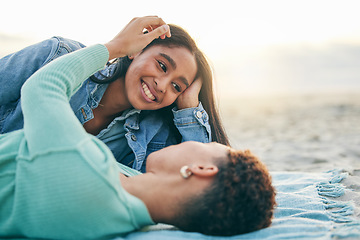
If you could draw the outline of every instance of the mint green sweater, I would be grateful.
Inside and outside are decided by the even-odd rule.
[[[110,238],[123,235],[129,232],[154,223],[151,219],[146,207],[142,201],[126,192],[122,187],[119,178],[119,172],[132,172],[127,167],[118,165],[111,152],[106,145],[91,135],[87,134],[75,116],[68,102],[71,96],[86,78],[104,67],[108,59],[108,52],[105,46],[98,44],[66,55],[52,62],[34,74],[25,84],[22,89],[22,106],[24,117],[24,129],[0,136],[0,238],[18,237],[57,239],[85,239]]]

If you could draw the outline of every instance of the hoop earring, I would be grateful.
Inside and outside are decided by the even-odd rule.
[[[187,179],[192,175],[192,171],[190,170],[189,166],[185,166],[181,167],[180,171],[180,175],[185,179]]]

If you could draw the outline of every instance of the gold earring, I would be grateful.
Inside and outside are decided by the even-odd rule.
[[[183,166],[182,168],[181,166],[180,172],[181,176],[185,179],[189,178],[192,174],[192,172],[189,167],[190,166]]]

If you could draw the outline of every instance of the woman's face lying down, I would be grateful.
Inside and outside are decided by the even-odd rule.
[[[179,170],[182,166],[186,165],[190,166],[193,164],[215,164],[220,161],[228,161],[228,147],[224,145],[215,142],[209,143],[204,143],[189,141],[178,144],[170,146],[158,151],[152,153],[148,156],[146,166],[146,172],[150,172],[158,174],[163,172],[164,173],[172,173],[179,174]]]

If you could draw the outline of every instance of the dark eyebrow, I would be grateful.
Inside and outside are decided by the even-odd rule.
[[[177,67],[177,65],[175,61],[168,55],[164,53],[160,53],[160,55],[166,59],[167,59],[167,61],[171,64],[174,69],[178,68]]]
[[[160,55],[166,59],[171,65],[174,68],[172,69],[176,69],[177,65],[173,58],[172,58],[168,55],[164,53],[160,53]],[[181,77],[178,79],[180,79],[182,83],[186,85],[186,87],[189,87],[189,83],[187,79],[185,77]]]

